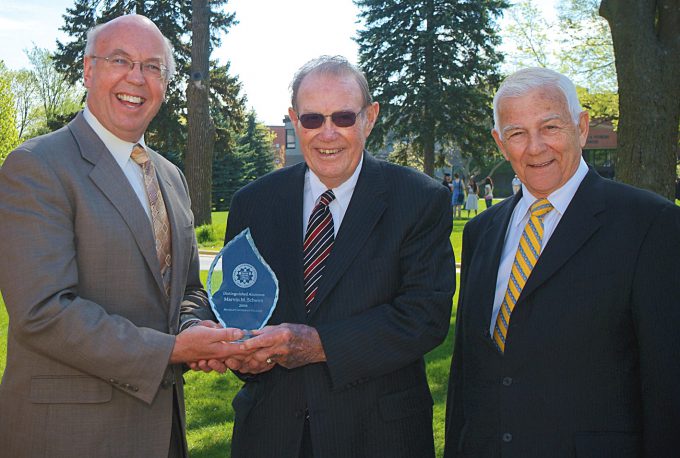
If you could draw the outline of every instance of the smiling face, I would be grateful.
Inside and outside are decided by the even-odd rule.
[[[575,125],[568,110],[565,97],[557,88],[541,87],[530,91],[523,96],[502,98],[498,104],[499,125],[503,139],[494,128],[492,134],[499,148],[512,167],[519,178],[533,196],[537,198],[546,197],[564,185],[576,172],[587,137],[589,121],[588,112],[582,112],[579,117],[579,123]]]
[[[91,56],[86,56],[84,62],[84,84],[88,91],[87,104],[91,112],[105,128],[122,140],[136,142],[140,139],[151,121],[157,113],[164,98],[167,84],[166,80],[143,75],[139,64],[135,64],[133,70],[117,70],[104,59],[95,59]],[[101,57],[108,57],[114,54],[126,57],[133,61],[145,62],[155,60],[167,65],[165,57],[165,47],[162,35],[149,20],[138,16],[123,16],[110,22],[99,32],[94,45],[94,55]]]
[[[303,80],[298,90],[296,103],[298,111],[289,108],[289,115],[295,128],[304,158],[308,166],[328,188],[335,188],[347,180],[354,172],[361,158],[366,140],[372,129],[378,114],[379,108],[376,102],[364,108],[363,99],[359,85],[351,74],[341,75],[324,74],[319,72],[307,75]],[[341,111],[359,112],[363,108],[365,109],[357,116],[355,125],[348,127],[337,127],[328,116],[322,126],[316,129],[306,129],[299,123],[298,116],[309,113],[318,113],[326,115]]]

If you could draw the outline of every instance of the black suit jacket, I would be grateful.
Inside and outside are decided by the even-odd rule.
[[[246,227],[250,227],[256,246],[278,276],[280,288],[279,302],[269,324],[304,323],[317,328],[328,361],[290,370],[277,366],[247,382],[234,400],[235,420],[232,447],[232,457],[297,457],[302,434],[305,409],[309,412],[314,455],[321,457],[433,457],[432,400],[425,375],[423,355],[444,340],[449,326],[452,296],[455,289],[454,259],[449,239],[452,223],[449,194],[440,184],[415,171],[383,162],[365,154],[362,170],[327,263],[311,312],[306,315],[303,297],[302,254],[302,209],[305,163],[274,172],[241,189],[234,197],[230,211],[226,239],[230,240]]]
[[[506,231],[514,207],[521,195],[509,198],[469,222],[464,231],[461,286],[457,316],[455,345],[447,405],[446,458],[459,457],[677,457],[680,449],[680,267],[680,208],[656,195],[604,179],[589,171],[542,253],[513,311],[504,356],[497,352],[488,335],[498,267]]]

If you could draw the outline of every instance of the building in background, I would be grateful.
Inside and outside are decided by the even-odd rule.
[[[285,126],[266,126],[274,135],[272,142],[272,146],[274,157],[274,164],[276,169],[286,166],[286,154],[285,143],[286,133]]]

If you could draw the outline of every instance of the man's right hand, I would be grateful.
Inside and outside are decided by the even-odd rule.
[[[187,328],[175,337],[175,343],[170,358],[170,364],[187,363],[203,360],[227,360],[233,357],[246,354],[249,352],[239,349],[239,345],[232,342],[243,337],[244,333],[242,330],[233,328],[210,327],[203,324]]]

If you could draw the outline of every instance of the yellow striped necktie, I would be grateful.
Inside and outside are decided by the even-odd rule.
[[[492,338],[500,352],[504,353],[507,333],[511,315],[517,300],[540,255],[544,229],[543,222],[543,217],[553,209],[552,204],[544,198],[536,201],[530,207],[531,215],[523,231],[512,266],[507,289],[502,302],[495,324]]]

